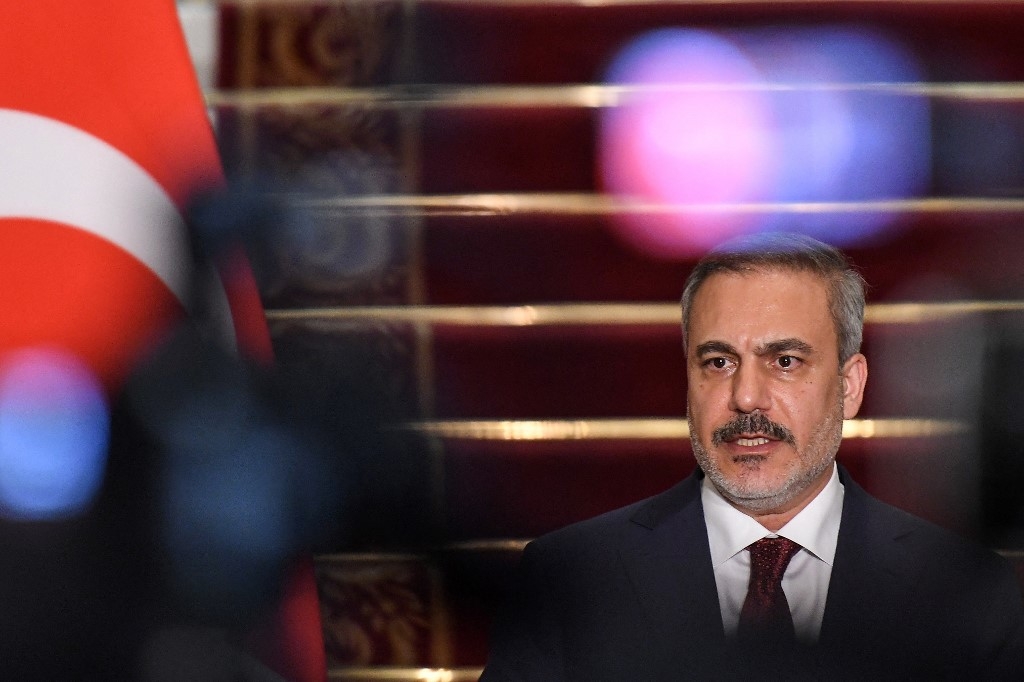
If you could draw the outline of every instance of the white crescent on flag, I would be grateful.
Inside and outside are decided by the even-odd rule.
[[[0,12],[0,317],[0,357],[26,347],[52,347],[79,357],[110,389],[115,389],[161,328],[181,317],[189,264],[182,210],[194,192],[214,189],[223,182],[217,149],[173,0],[35,0],[24,3],[7,3]]]
[[[187,275],[182,268],[189,258],[184,226],[176,206],[160,185],[133,160],[112,146],[78,128],[44,117],[20,111],[0,109],[0,216],[43,220],[84,230],[122,248],[147,267],[184,303]]]

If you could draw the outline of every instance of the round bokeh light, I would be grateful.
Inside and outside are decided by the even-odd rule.
[[[105,471],[109,437],[110,419],[105,394],[98,378],[79,359],[62,351],[43,349],[27,349],[7,355],[0,363],[0,512],[11,519],[44,520],[72,517],[85,511],[99,490]]]
[[[879,204],[922,194],[930,182],[930,116],[927,99],[902,92],[890,85],[921,80],[921,70],[914,56],[897,43],[873,31],[859,27],[769,28],[719,33],[682,29],[664,29],[639,37],[619,54],[608,73],[608,82],[626,86],[623,104],[606,111],[601,123],[599,162],[605,190],[642,206],[624,215],[616,226],[627,241],[653,256],[672,258],[695,256],[727,238],[758,231],[782,230],[803,232],[840,245],[856,244],[892,226],[896,215]],[[859,208],[858,202],[878,202],[870,210]]]

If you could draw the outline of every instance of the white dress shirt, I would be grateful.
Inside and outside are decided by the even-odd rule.
[[[747,593],[750,574],[750,555],[744,548],[763,537],[784,536],[803,547],[792,559],[783,577],[782,586],[791,610],[797,639],[806,642],[815,642],[820,632],[828,589],[837,543],[843,503],[844,490],[834,464],[832,476],[821,492],[788,523],[776,533],[770,532],[751,517],[739,511],[724,498],[705,475],[702,487],[702,501],[724,630],[727,635],[735,634],[741,609]]]

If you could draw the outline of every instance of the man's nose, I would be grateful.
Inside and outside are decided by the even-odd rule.
[[[730,408],[735,411],[743,413],[751,413],[757,410],[766,411],[771,408],[771,397],[768,377],[755,365],[741,365],[734,372],[732,379],[731,403]]]

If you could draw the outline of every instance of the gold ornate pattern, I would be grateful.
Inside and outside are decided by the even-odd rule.
[[[406,132],[399,114],[361,105],[328,103],[299,107],[240,108],[229,103],[217,107],[225,163],[229,176],[323,196],[354,196],[401,193],[409,190]],[[264,88],[351,87],[379,86],[390,82],[401,59],[404,11],[401,0],[364,0],[343,2],[222,2],[222,17],[227,33],[238,33],[234,72],[222,75],[222,81],[240,89],[230,91],[243,97]],[[415,220],[392,217],[354,216],[299,207],[262,259],[261,288],[270,305],[322,305],[407,302],[411,288],[410,249],[418,226]]]
[[[420,666],[431,665],[431,610],[433,606],[432,581],[428,567],[416,557],[394,556],[388,559],[354,556],[337,556],[318,560],[317,571],[328,667],[381,665]]]
[[[365,87],[386,84],[400,47],[401,3],[394,0],[372,0],[365,2],[324,3],[314,2],[221,3],[222,33],[234,37],[234,49],[225,51],[233,57],[223,63],[219,81],[237,92],[249,92],[252,88],[324,86]],[[285,112],[240,110],[230,107],[217,108],[219,134],[229,176],[253,181],[268,171],[267,135],[282,127],[294,133],[298,126],[309,125],[308,118],[320,118],[315,109],[311,115],[289,107]],[[291,145],[296,153],[306,149],[302,142]],[[278,139],[277,147],[289,145]],[[282,118],[297,120],[283,123]]]
[[[363,196],[369,194],[388,194],[406,190],[400,171],[400,123],[395,113],[375,112],[359,106],[318,106],[295,110],[278,107],[267,107],[251,114],[258,139],[254,161],[265,171],[280,176],[278,186],[291,187],[317,195]]]
[[[325,86],[330,85],[353,87],[382,84],[389,80],[399,46],[402,4],[394,0],[349,0],[338,2],[292,2],[279,0],[256,3],[241,1],[221,3],[222,8],[239,16],[239,21],[246,25],[246,39],[239,44],[246,51],[237,55],[237,63],[248,65],[252,78],[238,84],[247,87]]]
[[[310,377],[329,377],[340,385],[353,384],[374,396],[385,415],[416,415],[415,406],[418,400],[413,376],[416,348],[415,330],[406,325],[398,325],[381,322],[368,325],[326,321],[290,321],[271,324],[271,333],[274,339],[279,362],[287,371]]]
[[[265,304],[269,306],[353,306],[371,304],[400,305],[409,301],[412,241],[416,227],[409,220],[374,217],[345,217],[310,211],[296,217],[289,229],[281,231],[261,260],[265,265],[261,273],[261,283]]]

